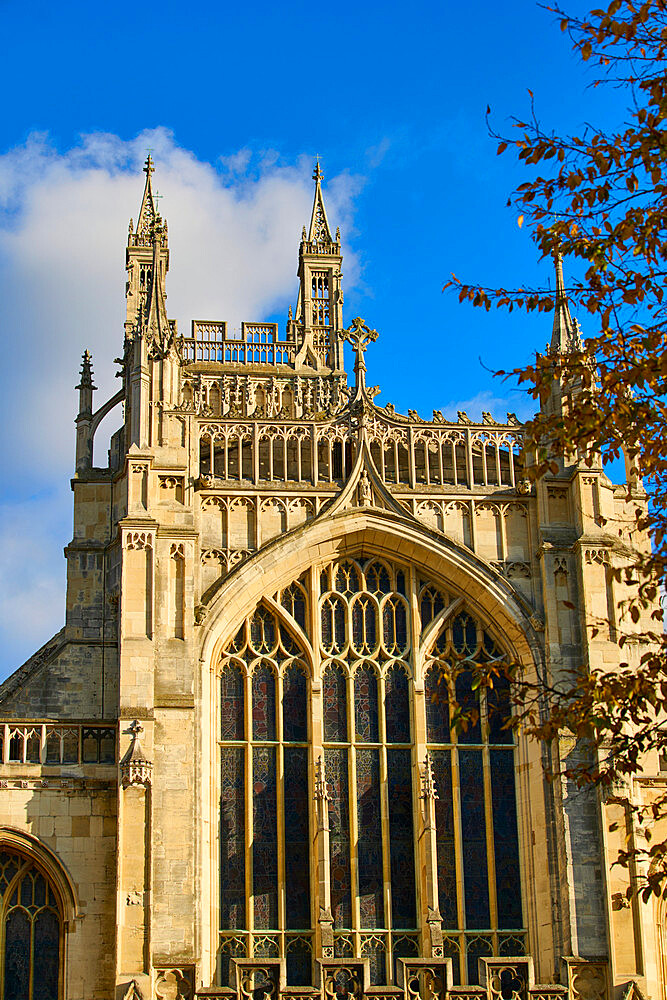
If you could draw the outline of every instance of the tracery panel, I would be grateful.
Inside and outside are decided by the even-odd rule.
[[[493,687],[478,683],[475,676],[487,663],[503,663],[503,652],[474,614],[463,608],[443,625],[433,643],[425,675],[427,740],[438,799],[435,803],[439,905],[446,937],[446,950],[454,959],[455,982],[477,983],[477,958],[502,953],[508,930],[518,953],[523,950],[525,937],[520,886],[513,735],[507,723],[511,710],[508,681],[492,672]],[[432,619],[432,597],[421,603],[428,624]]]
[[[273,610],[260,604],[228,644],[220,662],[220,914],[221,950],[218,975],[222,986],[233,982],[233,956],[284,957],[293,986],[311,980],[312,943],[310,885],[310,854],[308,715],[308,685],[306,660],[297,641]],[[305,595],[299,587],[292,591],[290,611],[305,621]]]
[[[345,558],[314,569],[260,603],[231,639],[220,661],[220,826],[221,928],[220,983],[228,984],[234,956],[285,959],[289,985],[312,984],[316,919],[328,920],[322,893],[330,905],[335,958],[368,958],[373,985],[396,982],[397,958],[423,955],[428,936],[423,899],[418,907],[417,873],[426,871],[421,845],[425,831],[424,792],[419,779],[426,748],[435,785],[435,864],[429,862],[442,920],[445,954],[453,957],[455,983],[476,983],[478,956],[521,952],[525,940],[521,899],[513,733],[505,724],[512,705],[508,683],[496,676],[492,687],[477,682],[476,672],[504,656],[494,637],[462,600],[409,568],[380,559]],[[318,617],[316,649],[309,646],[313,610]],[[315,769],[312,742],[325,770]],[[317,873],[317,894],[314,899],[310,873]],[[423,676],[423,695],[414,682]]]
[[[321,655],[323,660],[323,724],[326,776],[330,793],[330,870],[336,953],[341,957],[356,955],[369,957],[372,981],[378,985],[392,980],[395,953],[410,953],[417,926],[413,784],[413,753],[411,749],[410,687],[413,653],[405,569],[375,559],[360,561],[348,559],[326,567],[320,574]]]

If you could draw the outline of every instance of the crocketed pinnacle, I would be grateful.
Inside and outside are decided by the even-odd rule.
[[[556,251],[554,258],[556,277],[556,289],[553,326],[550,347],[551,353],[568,353],[581,351],[583,347],[578,323],[572,319],[564,284],[562,254]]]
[[[323,177],[318,158],[312,175],[315,182],[315,191],[313,207],[308,238],[308,242],[324,244],[333,242],[331,231],[328,221],[321,188],[321,182]]]
[[[152,185],[151,176],[155,169],[153,160],[149,152],[143,169],[146,175],[146,179],[145,186],[136,228],[136,234],[138,238],[146,239],[151,237],[158,217],[154,196],[152,190]]]
[[[86,348],[82,355],[82,359],[80,377],[80,383],[75,387],[78,389],[95,389],[93,382],[92,356]]]

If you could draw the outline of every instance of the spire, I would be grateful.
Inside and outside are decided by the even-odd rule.
[[[320,167],[319,158],[317,156],[313,177],[315,184],[315,191],[313,207],[308,237],[309,242],[317,244],[332,244],[334,241],[331,234],[331,230],[328,221],[324,204],[321,186],[323,175]]]
[[[554,353],[567,353],[581,351],[583,346],[578,322],[572,319],[564,284],[562,254],[558,250],[554,254],[554,260],[556,275],[556,287],[553,328],[550,349]]]
[[[319,370],[327,369],[343,372],[342,311],[343,300],[340,244],[339,235],[333,240],[322,194],[322,173],[318,157],[314,168],[315,193],[309,231],[303,228],[299,252],[299,290],[294,318],[288,321],[288,334],[299,345],[294,364],[298,367],[305,366]]]
[[[152,157],[149,152],[143,169],[146,176],[144,191],[136,227],[133,231],[132,220],[130,220],[128,239],[128,246],[151,245],[153,230],[159,230],[166,246],[167,227],[161,218],[156,203],[159,195],[153,195],[151,178],[155,169]]]

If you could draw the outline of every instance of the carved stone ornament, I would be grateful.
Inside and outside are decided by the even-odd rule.
[[[205,605],[199,604],[195,607],[194,618],[194,623],[196,626],[200,626],[204,623],[208,613],[208,609]]]
[[[358,486],[358,501],[360,506],[371,506],[373,502],[373,498],[372,489],[367,470],[365,468],[361,474]]]
[[[170,968],[161,968],[156,971],[155,995],[158,1000],[190,1000],[194,992],[194,968],[190,965]]]
[[[531,491],[531,487],[532,485],[529,479],[524,479],[519,481],[516,485],[516,491],[521,495],[528,495]]]
[[[123,788],[135,785],[151,786],[152,781],[152,772],[153,764],[146,756],[141,745],[139,734],[143,731],[143,727],[138,720],[134,720],[128,731],[132,733],[132,741],[128,750],[120,762],[121,780]]]
[[[529,619],[531,625],[535,631],[539,632],[543,632],[545,629],[545,623],[543,619],[538,615],[534,614]]]

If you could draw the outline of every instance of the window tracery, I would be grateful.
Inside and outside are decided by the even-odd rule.
[[[470,612],[462,610],[443,625],[427,660],[425,678],[427,741],[438,797],[435,810],[438,851],[438,895],[443,927],[460,981],[477,982],[477,957],[505,953],[510,943],[521,954],[524,949],[514,769],[514,744],[512,732],[505,724],[509,711],[509,684],[502,675],[496,676],[492,688],[474,684],[476,666],[502,659],[502,652],[491,635]]]
[[[63,923],[60,903],[52,885],[34,861],[6,848],[0,851],[0,932],[2,936],[2,1000],[58,1000],[60,985]]]
[[[372,984],[395,982],[397,958],[421,955],[426,927],[417,889],[423,823],[418,784],[419,753],[429,752],[437,794],[434,804],[437,847],[435,878],[446,953],[454,958],[454,982],[477,983],[477,957],[524,951],[512,731],[505,726],[510,696],[508,685],[496,677],[492,688],[474,683],[477,667],[503,658],[498,642],[464,602],[431,581],[419,579],[413,568],[379,559],[345,559],[317,568],[277,592],[273,607],[261,602],[228,642],[220,661],[221,847],[221,984],[228,983],[232,956],[284,958],[289,985],[312,983],[317,906],[326,881],[337,958],[368,957]],[[328,815],[328,858],[318,857],[313,742],[323,763]]]
[[[307,668],[303,652],[273,611],[261,604],[228,643],[220,665],[220,823],[221,931],[236,931],[235,935],[225,935],[221,948],[220,979],[228,984],[232,975],[230,959],[238,954],[251,957],[286,957],[289,981],[295,985],[310,982],[312,945],[310,904],[309,831],[308,689]],[[305,594],[291,586],[292,597],[305,602]]]

